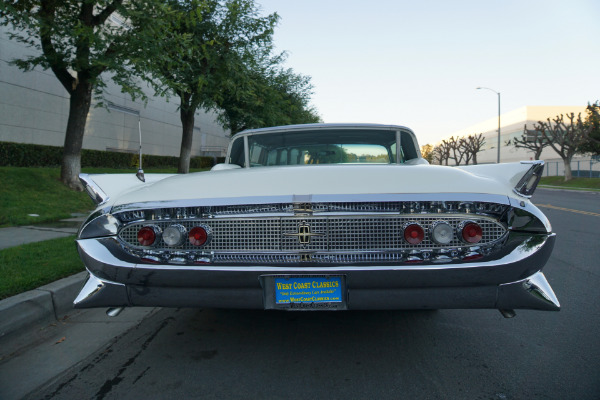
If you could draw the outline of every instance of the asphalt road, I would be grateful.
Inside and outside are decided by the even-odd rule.
[[[600,231],[600,194],[557,191],[539,189],[533,199],[549,217],[558,238],[554,252],[544,271],[562,305],[561,312],[517,311],[517,318],[505,319],[496,310],[443,310],[435,312],[343,312],[295,313],[229,310],[161,309],[149,314],[139,325],[62,374],[52,383],[30,395],[30,399],[215,398],[335,399],[374,398],[438,399],[600,399]],[[101,329],[92,335],[105,335]]]

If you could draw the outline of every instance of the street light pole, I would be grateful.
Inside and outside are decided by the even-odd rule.
[[[501,97],[500,92],[498,92],[490,88],[484,87],[478,87],[475,89],[484,89],[489,90],[497,94],[498,98],[498,132],[497,143],[497,163],[500,163],[500,154],[501,138],[500,140],[501,134]]]

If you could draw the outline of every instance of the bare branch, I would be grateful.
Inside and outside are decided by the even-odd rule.
[[[448,161],[450,156],[450,152],[451,150],[449,144],[446,140],[442,140],[442,142],[434,148],[434,155],[435,159],[439,162],[439,165],[448,165]]]
[[[463,144],[464,150],[468,155],[467,164],[472,158],[473,164],[477,164],[477,153],[483,150],[483,146],[485,145],[485,138],[483,137],[483,133],[476,135],[470,135],[466,138],[463,138]]]
[[[566,114],[566,122],[565,115],[561,114],[557,116],[553,119],[547,118],[546,122],[540,121],[533,126],[537,135],[542,136],[554,150],[563,160],[565,167],[565,181],[572,179],[570,163],[574,155],[578,150],[589,138],[592,128],[590,124],[585,124],[581,117],[581,113],[576,117],[574,113]]]
[[[450,145],[450,150],[453,154],[449,157],[454,160],[455,160],[455,165],[460,165],[463,160],[465,156],[465,154],[462,147],[461,146],[461,139],[459,138],[455,138],[453,135],[448,142],[449,147]]]
[[[534,152],[534,159],[539,161],[543,149],[549,146],[549,142],[536,130],[528,130],[525,124],[524,128],[524,132],[521,136],[521,138],[516,138],[512,139],[512,143],[515,148],[523,148]]]

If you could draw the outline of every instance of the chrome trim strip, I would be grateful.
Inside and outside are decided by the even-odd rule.
[[[127,253],[124,253],[118,241],[113,237],[107,238],[76,239],[76,241],[81,259],[91,273],[96,273],[96,271],[101,271],[103,267],[107,265],[124,270],[133,269],[137,265],[136,260],[133,256],[125,257]],[[107,244],[112,243],[112,245]]]
[[[396,164],[400,165],[402,163],[401,148],[401,131],[399,130],[397,130],[395,136],[396,134]]]
[[[79,174],[79,178],[83,185],[87,193],[90,197],[97,205],[101,205],[109,200],[109,196],[95,183],[89,174],[85,174],[81,173],[83,174]]]
[[[248,137],[246,134],[244,137],[243,135],[244,153],[244,158],[245,158],[244,162],[245,168],[250,168],[251,165],[250,160],[249,146]]]
[[[117,205],[113,206],[111,212],[113,213],[143,209],[169,208],[220,206],[263,204],[308,202],[315,203],[332,203],[341,202],[345,203],[362,202],[383,202],[406,201],[452,201],[475,202],[485,202],[511,205],[511,199],[505,195],[474,193],[384,193],[382,194],[317,194],[309,196],[303,196],[301,200],[298,195],[264,196],[252,196],[229,198],[213,198],[160,201],[140,202]]]

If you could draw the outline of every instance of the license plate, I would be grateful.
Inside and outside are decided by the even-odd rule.
[[[345,309],[345,287],[344,276],[325,276],[321,275],[313,276],[269,276],[263,277],[265,292],[265,308],[309,310],[328,309]]]

